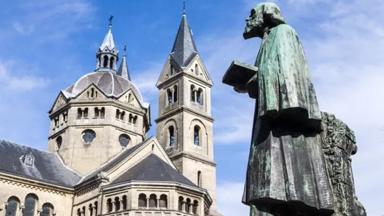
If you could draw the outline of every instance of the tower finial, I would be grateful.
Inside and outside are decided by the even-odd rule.
[[[183,0],[183,15],[187,14],[186,13],[186,0]]]
[[[109,19],[109,27],[111,28],[112,27],[112,23],[113,17],[112,14]]]
[[[128,46],[124,45],[124,51],[123,55],[126,56],[126,53],[127,47]]]

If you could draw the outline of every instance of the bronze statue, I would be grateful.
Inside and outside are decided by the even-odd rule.
[[[356,153],[356,146],[354,142],[353,133],[344,123],[335,119],[333,115],[320,112],[315,92],[310,76],[303,49],[298,36],[293,28],[286,24],[277,5],[273,3],[260,3],[253,9],[247,21],[245,31],[243,35],[245,39],[256,37],[262,38],[262,44],[257,56],[255,66],[247,65],[234,61],[224,75],[223,82],[234,87],[236,91],[249,94],[256,102],[251,145],[245,187],[243,197],[243,202],[251,207],[251,216],[324,216],[328,215],[341,216],[366,216],[364,208],[355,196],[352,172],[350,162],[350,155]]]
[[[250,96],[256,98],[256,108],[254,120],[252,139],[243,202],[252,206],[252,215],[333,215],[333,200],[330,183],[327,176],[326,166],[321,146],[321,115],[313,86],[310,80],[309,73],[302,46],[296,33],[293,28],[286,24],[277,5],[273,3],[260,3],[252,10],[247,22],[244,34],[245,39],[259,37],[263,40],[253,69],[249,67],[246,74],[247,79],[239,81],[236,77],[246,67],[237,63],[233,63],[224,78],[223,82],[234,86],[237,91],[248,92]]]

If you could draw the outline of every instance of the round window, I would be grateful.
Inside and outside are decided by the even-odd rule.
[[[59,135],[56,139],[57,150],[58,149],[60,149],[62,144],[62,137],[60,136]]]
[[[126,134],[121,134],[119,137],[119,141],[121,146],[123,147],[127,147],[130,141],[130,137]]]
[[[82,134],[82,138],[85,143],[85,144],[89,144],[93,141],[96,136],[96,134],[93,130],[87,129],[83,131]]]

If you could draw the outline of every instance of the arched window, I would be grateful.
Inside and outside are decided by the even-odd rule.
[[[113,211],[113,207],[112,200],[110,197],[107,201],[107,210],[108,212],[112,212]]]
[[[94,110],[94,114],[95,116],[93,117],[98,118],[99,118],[100,114],[99,108],[95,107]]]
[[[178,87],[175,85],[173,88],[174,92],[173,93],[173,101],[174,103],[177,102],[178,98]]]
[[[105,115],[105,109],[103,106],[100,110],[100,118],[104,119]]]
[[[202,187],[202,178],[201,171],[198,171],[197,174],[197,185],[200,187]]]
[[[121,134],[119,137],[119,142],[122,147],[127,147],[129,144],[131,139],[130,138],[127,134]]]
[[[16,197],[13,196],[8,199],[6,207],[5,216],[16,216],[17,213],[20,206],[20,200]]]
[[[191,101],[194,102],[196,102],[195,87],[194,85],[191,85],[190,92]]]
[[[168,206],[167,195],[163,194],[160,196],[159,205],[159,207],[162,208],[168,208]]]
[[[123,210],[127,210],[127,197],[125,194],[122,198],[122,206]]]
[[[185,204],[185,211],[188,213],[190,213],[191,209],[191,201],[188,197]]]
[[[103,67],[106,68],[108,67],[108,56],[105,55],[103,58]]]
[[[115,197],[114,203],[115,205],[115,211],[119,211],[120,209],[120,198],[119,197]]]
[[[175,142],[175,131],[173,126],[170,126],[168,129],[168,137],[169,141],[168,139],[169,146],[174,146]]]
[[[89,215],[92,216],[93,216],[94,211],[93,210],[93,205],[91,204],[89,204]]]
[[[203,103],[203,91],[200,87],[197,92],[197,98],[196,98],[198,103],[202,105]]]
[[[193,135],[194,139],[193,138],[194,145],[200,146],[199,145],[201,144],[201,140],[200,133],[201,135],[200,127],[197,125],[194,126],[194,131]]]
[[[149,200],[149,207],[152,208],[157,208],[157,198],[155,194],[151,194]]]
[[[82,215],[85,216],[86,214],[86,207],[84,205],[82,208]]]
[[[95,215],[97,216],[98,214],[97,215],[98,211],[98,203],[96,200],[94,204],[95,208]]]
[[[198,206],[198,202],[196,199],[193,204],[192,211],[193,214],[197,214],[198,210],[197,212]]]
[[[81,216],[82,215],[80,207],[78,210],[77,208],[77,216]]]
[[[110,60],[110,68],[113,69],[114,67],[114,57],[111,57]]]
[[[138,200],[139,207],[144,208],[148,207],[147,206],[147,198],[145,194],[140,194]]]
[[[37,201],[38,199],[36,195],[32,194],[28,194],[25,199],[24,205],[23,216],[34,216],[36,211]]]
[[[61,147],[62,143],[62,138],[63,137],[59,136],[56,138],[56,143],[57,149],[58,151]]]
[[[133,123],[133,115],[131,114],[129,114],[129,123]]]
[[[77,119],[81,119],[82,117],[82,112],[81,108],[78,108],[77,113]]]
[[[167,102],[168,104],[172,104],[173,100],[172,91],[169,89],[167,89]]]
[[[125,111],[123,111],[120,116],[120,119],[123,120],[124,120],[125,116]]]
[[[197,64],[195,64],[195,74],[198,75],[199,75],[199,68]]]
[[[178,202],[178,209],[179,211],[183,211],[184,199],[184,198],[180,196]]]
[[[40,216],[52,216],[54,212],[54,207],[53,205],[49,203],[45,203],[44,205],[43,203],[41,214],[40,212]]]
[[[83,117],[86,118],[88,118],[88,108],[85,108],[83,113]]]
[[[116,119],[118,119],[120,118],[120,110],[118,108],[116,111],[116,117],[115,115]]]

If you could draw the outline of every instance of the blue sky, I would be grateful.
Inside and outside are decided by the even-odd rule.
[[[103,1],[99,0],[47,0],[33,1],[11,0],[1,10],[0,29],[0,138],[46,150],[49,121],[47,113],[59,91],[95,68],[95,53],[107,30],[107,18],[114,14],[113,32],[116,43],[121,50],[127,44],[127,58],[133,81],[140,89],[146,101],[151,103],[152,119],[157,117],[157,90],[154,84],[171,49],[181,17],[182,0]],[[356,132],[359,150],[353,158],[355,181],[358,196],[367,209],[368,215],[384,215],[382,202],[384,170],[380,163],[384,156],[384,76],[383,72],[384,64],[383,52],[384,44],[384,5],[381,0],[286,0],[277,1],[287,22],[295,28],[300,36],[306,52],[321,109],[333,113],[350,125]],[[219,210],[226,215],[247,215],[247,208],[240,203],[250,140],[254,102],[245,95],[240,95],[221,83],[223,73],[233,59],[253,64],[260,44],[258,39],[245,41],[241,38],[245,19],[251,8],[259,1],[243,0],[188,0],[187,5],[187,15],[199,51],[215,83],[213,90],[213,114],[215,119],[214,138],[216,152]],[[155,123],[149,135],[154,135]]]

